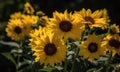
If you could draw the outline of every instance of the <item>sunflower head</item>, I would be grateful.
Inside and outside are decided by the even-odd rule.
[[[59,27],[63,32],[67,32],[71,31],[72,27],[72,26],[71,22],[67,21],[63,21],[59,23]]]
[[[39,25],[43,27],[46,27],[47,23],[48,25],[49,17],[47,16],[44,16],[40,17],[38,24]]]
[[[114,24],[112,25],[111,25],[110,29],[111,27],[111,34],[113,34],[120,33],[120,29],[118,25]]]
[[[32,27],[31,27],[34,22],[31,16],[27,15],[23,17],[22,22],[24,25],[24,31],[26,36],[29,36],[29,34],[32,29]]]
[[[88,16],[86,16],[85,15],[84,20],[89,23],[86,24],[94,24],[95,22],[95,21],[92,17]]]
[[[120,72],[120,64],[119,64],[117,65],[116,66],[116,72]]]
[[[31,31],[30,33],[30,37],[29,41],[30,41],[29,45],[31,46],[33,51],[34,51],[34,46],[35,48],[36,44],[37,39],[44,37],[45,35],[49,33],[49,31],[47,31],[47,29],[40,26],[39,27],[39,28]]]
[[[95,34],[92,35],[88,35],[88,36],[87,40],[82,42],[80,48],[79,46],[80,50],[79,55],[82,56],[84,57],[82,58],[88,58],[91,62],[95,59],[98,59],[101,55],[105,55],[106,52],[105,47],[104,49],[101,45],[101,40],[98,36],[97,38]]]
[[[56,35],[63,37],[65,41],[69,38],[71,38],[75,40],[81,39],[80,38],[81,34],[83,30],[81,27],[84,25],[80,22],[82,21],[79,21],[77,17],[74,16],[71,12],[69,13],[68,14],[67,10],[65,10],[64,13],[60,13],[56,11],[56,12],[53,13],[53,18],[50,18],[50,21],[48,23],[48,28],[53,31]]]
[[[91,42],[88,46],[88,50],[92,53],[96,52],[98,49],[98,47],[97,43],[93,42]]]
[[[31,21],[31,24],[36,24],[38,22],[39,18],[39,17],[34,15],[30,15],[29,17]]]
[[[64,42],[62,39],[56,36],[55,35],[55,34],[48,32],[50,33],[46,34],[45,35],[46,31],[42,32],[39,30],[38,32],[36,29],[35,33],[31,34],[32,38],[31,36],[30,43],[31,48],[32,46],[32,51],[34,51],[34,54],[32,55],[36,56],[35,61],[40,61],[41,64],[47,65],[54,66],[54,65],[59,63],[60,65],[62,62],[62,60],[63,62],[66,56],[66,49],[67,51],[66,46]]]
[[[112,56],[114,56],[117,52],[119,55],[120,51],[120,36],[117,34],[115,34],[113,35],[110,34],[105,37],[103,42],[105,47],[106,47],[108,51],[112,52]]]
[[[105,18],[107,23],[111,22],[110,21],[107,9],[104,8],[102,11],[102,17]]]
[[[25,9],[28,14],[33,14],[34,13],[34,9],[30,4],[29,2],[26,2],[24,6],[25,6]]]
[[[102,28],[107,26],[108,24],[106,20],[106,16],[102,16],[105,15],[106,12],[102,13],[104,12],[101,10],[97,10],[93,12],[91,11],[93,10],[87,9],[87,10],[83,8],[82,10],[78,11],[77,11],[73,14],[77,15],[75,16],[80,18],[79,19],[83,22],[81,23],[88,24],[90,28],[97,27],[101,27]]]
[[[24,39],[25,35],[24,29],[24,25],[20,19],[11,19],[8,23],[6,30],[8,38],[9,37],[11,37],[12,40],[18,41]]]
[[[22,18],[26,15],[21,13],[21,12],[16,12],[10,15],[11,20],[12,19],[24,19]]]

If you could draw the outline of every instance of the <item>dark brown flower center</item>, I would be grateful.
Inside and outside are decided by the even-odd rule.
[[[113,39],[111,39],[108,43],[111,47],[120,48],[120,41]]]
[[[98,49],[98,44],[97,44],[93,42],[88,45],[88,50],[92,53],[96,52]]]
[[[16,26],[14,30],[16,32],[14,33],[20,34],[22,31],[20,27]]]
[[[68,21],[64,21],[60,22],[60,25],[59,26],[62,31],[67,32],[71,30],[72,28],[72,24]]]
[[[95,23],[94,19],[92,17],[88,16],[84,17],[85,21],[88,21],[92,23],[93,25]]]
[[[32,11],[31,7],[29,6],[27,7],[30,12]]]
[[[45,46],[44,50],[46,54],[47,55],[51,56],[55,54],[57,51],[57,49],[55,45],[51,43],[49,43]]]

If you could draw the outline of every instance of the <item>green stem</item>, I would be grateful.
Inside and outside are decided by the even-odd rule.
[[[109,72],[111,64],[110,66],[110,64],[112,60],[112,53],[111,51],[108,57],[108,60],[105,61],[105,68],[106,72]]]
[[[18,57],[16,67],[16,72],[20,72],[17,70],[19,69],[19,65],[20,57],[22,56],[18,55]]]
[[[72,72],[74,71],[75,63],[76,57],[78,56],[79,50],[80,49],[76,48],[75,55],[74,56],[73,63],[71,71]]]
[[[67,59],[65,59],[64,71],[65,72],[67,72]]]
[[[19,54],[19,49],[22,49],[23,41],[20,41],[18,51],[18,56],[16,64],[16,72],[20,72],[17,70],[19,69],[19,65],[21,54]]]
[[[74,71],[75,61],[75,56],[73,62],[73,63],[71,71],[72,72]]]

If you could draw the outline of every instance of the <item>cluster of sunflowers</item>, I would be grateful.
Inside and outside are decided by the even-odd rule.
[[[69,67],[72,68],[70,71],[73,72],[75,67],[75,63],[78,62],[77,64],[78,64],[83,61],[88,61],[92,63],[98,62],[101,61],[107,61],[113,58],[116,54],[119,55],[120,53],[120,35],[119,37],[120,31],[120,27],[115,24],[110,24],[110,20],[106,9],[97,10],[93,12],[89,9],[83,9],[79,11],[69,12],[66,9],[63,13],[57,11],[53,12],[53,17],[49,17],[46,15],[41,11],[35,12],[34,8],[27,2],[25,5],[25,9],[24,9],[23,13],[19,12],[17,12],[11,15],[10,18],[10,19],[6,28],[7,36],[16,41],[23,41],[26,39],[30,40],[29,41],[29,44],[28,44],[31,48],[32,53],[35,58],[35,62],[40,62],[41,65],[44,65],[44,67],[48,66],[53,67],[59,66],[63,67],[63,70],[67,71]],[[104,57],[109,55],[109,57],[108,58],[104,60]],[[103,32],[101,33],[97,33],[101,31]],[[102,68],[98,70],[102,70],[104,68]]]

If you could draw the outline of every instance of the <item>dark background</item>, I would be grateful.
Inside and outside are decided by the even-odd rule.
[[[23,7],[25,2],[28,1],[30,2],[33,7],[34,7],[36,11],[40,10],[44,12],[44,13],[50,17],[52,16],[52,12],[56,11],[63,12],[67,9],[68,11],[81,10],[83,8],[87,9],[89,8],[93,11],[97,10],[98,9],[102,9],[106,8],[108,10],[108,14],[109,14],[111,20],[110,24],[115,23],[119,25],[120,25],[120,0],[0,0],[0,24],[4,24],[5,21],[6,23],[9,19],[10,18],[10,14],[11,14],[18,11],[23,11]],[[0,72],[14,72],[15,67],[14,66],[10,61],[0,54]],[[8,47],[4,45],[0,45],[0,52],[8,52],[10,51],[9,47],[7,50],[6,48]],[[0,34],[5,34],[4,31],[0,31]],[[1,48],[5,48],[6,49],[1,49]]]
[[[36,11],[41,10],[47,15],[50,16],[52,16],[52,12],[56,10],[57,11],[63,12],[66,8],[68,11],[81,10],[83,8],[89,9],[87,8],[89,8],[93,11],[98,10],[96,9],[101,9],[106,8],[108,11],[109,17],[110,15],[111,23],[115,23],[119,24],[120,22],[120,0],[2,0],[4,1],[0,0],[0,5],[2,4],[2,6],[0,6],[0,18],[0,22],[4,21],[8,21],[9,17],[9,15],[17,11],[23,10],[22,8],[25,2],[28,1],[30,2],[33,7],[34,5],[34,7]]]

